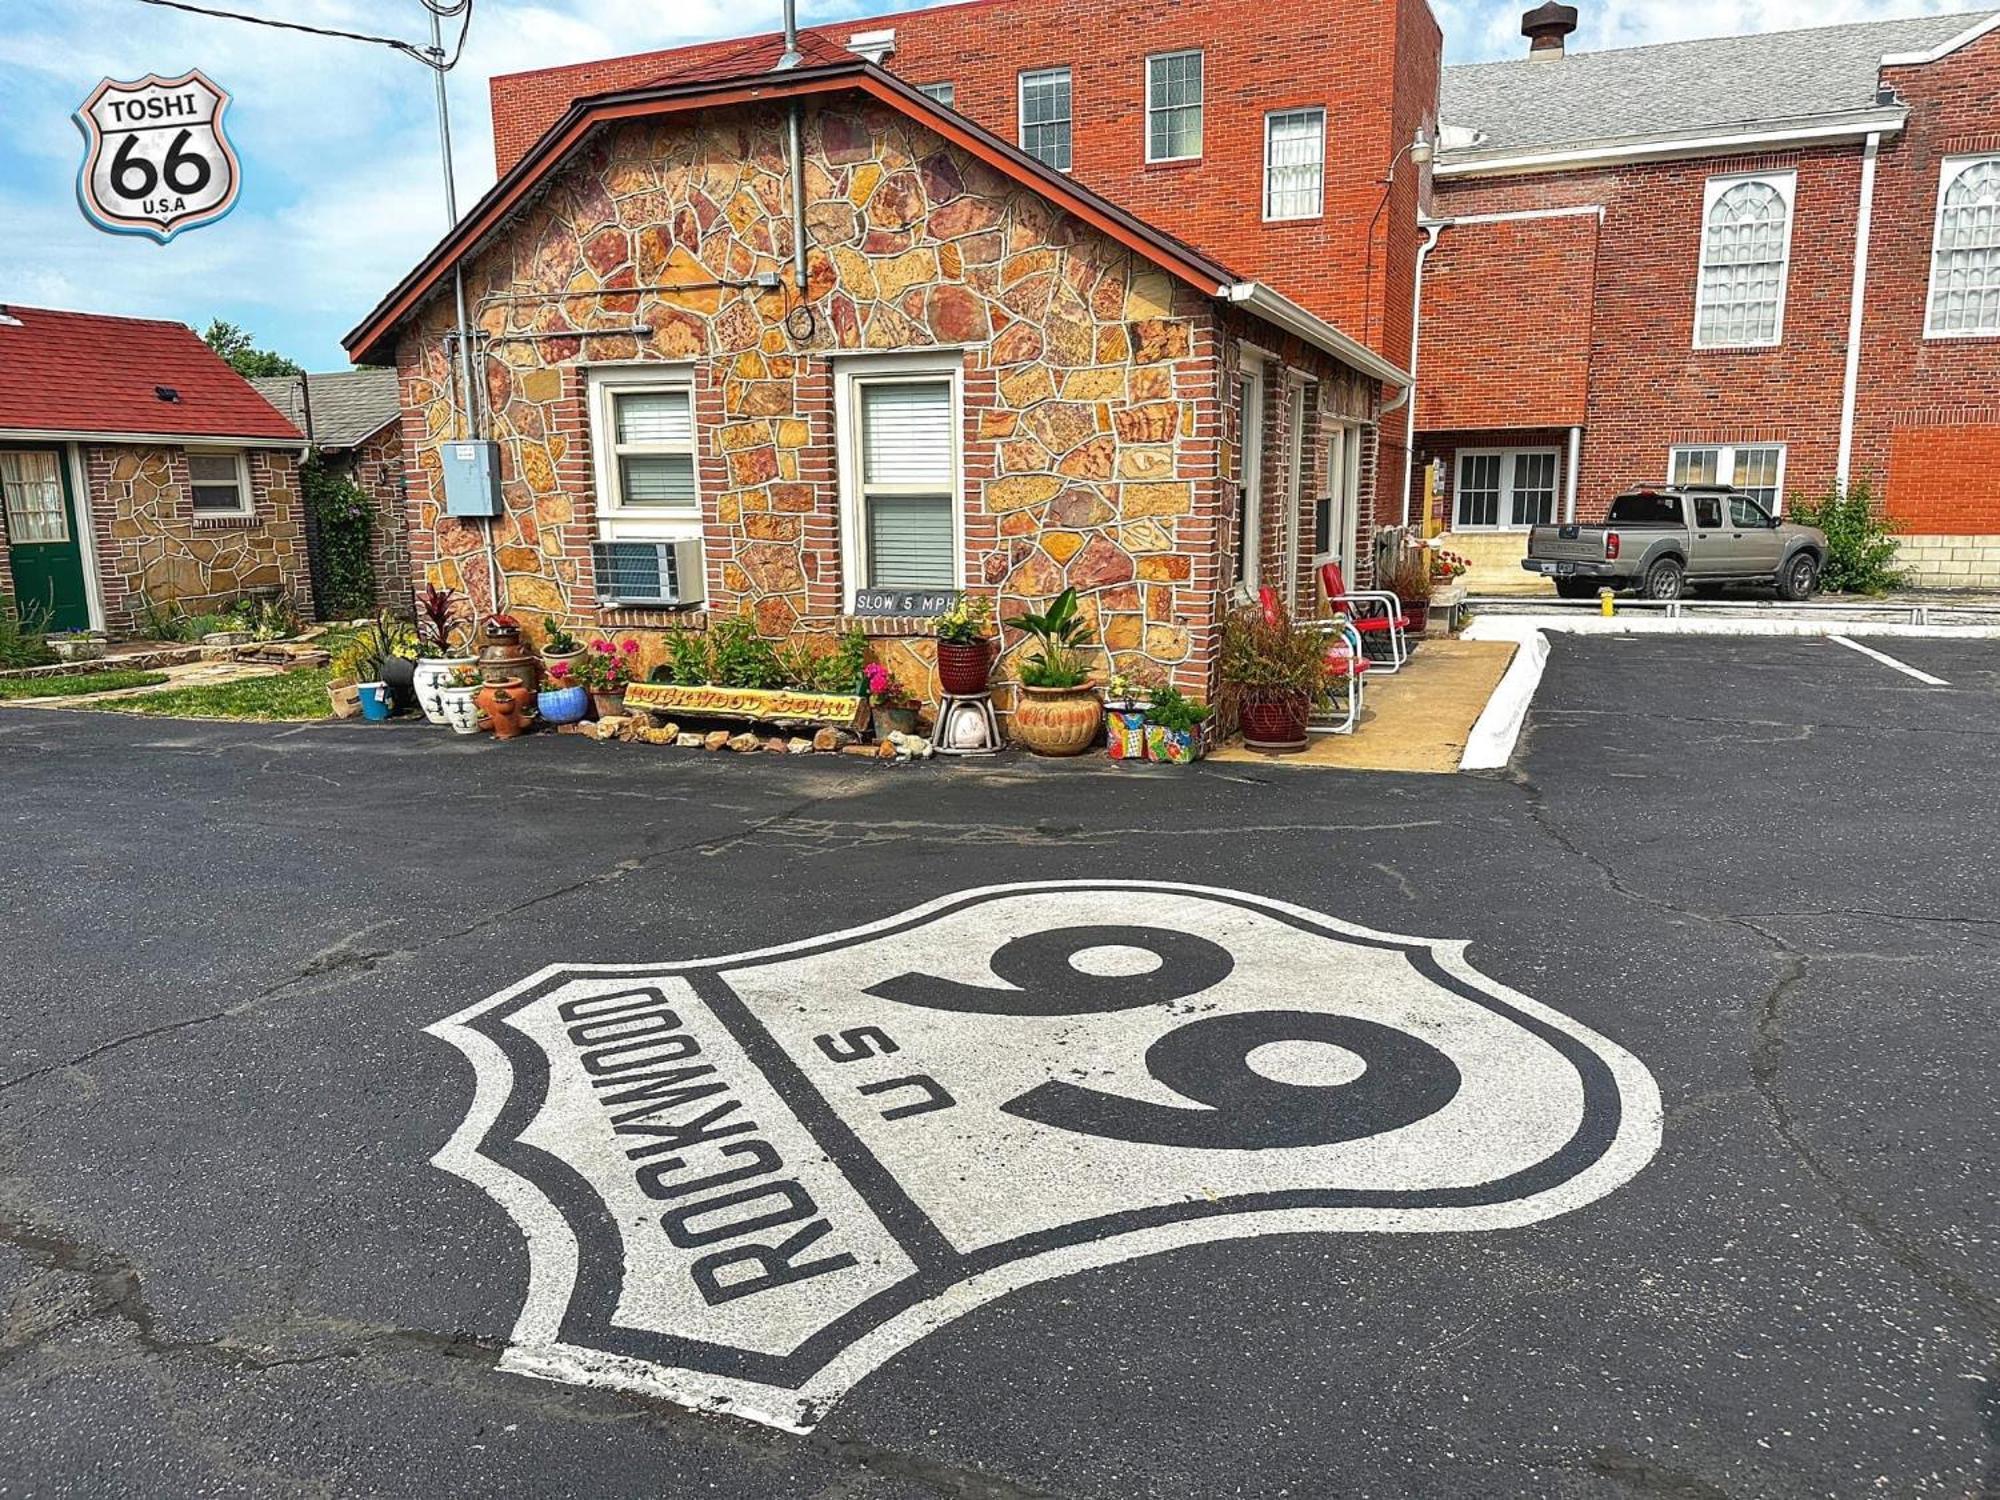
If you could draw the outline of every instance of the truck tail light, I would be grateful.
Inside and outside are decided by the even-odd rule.
[[[1619,558],[1621,544],[1619,534],[1614,531],[1606,533],[1604,545],[1605,560],[1615,560]]]

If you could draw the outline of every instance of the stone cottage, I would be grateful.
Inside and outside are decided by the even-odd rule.
[[[1409,384],[1405,374],[1317,317],[1157,230],[845,49],[808,33],[797,65],[780,69],[781,38],[754,40],[707,71],[578,101],[346,341],[356,361],[397,364],[411,464],[410,552],[417,575],[469,592],[475,605],[641,636],[744,611],[772,638],[863,625],[911,686],[927,685],[921,622],[875,615],[883,595],[984,592],[1004,615],[1076,585],[1108,666],[1156,665],[1191,693],[1214,693],[1220,625],[1237,584],[1261,580],[1307,601],[1318,539],[1369,510],[1380,391]],[[440,447],[471,434],[498,444],[502,503],[491,522],[443,515]],[[474,329],[469,413],[455,338],[454,270]],[[1328,515],[1329,464],[1362,504]]]
[[[298,471],[301,433],[183,324],[0,305],[0,595],[50,615],[52,629],[129,633],[144,602],[191,612],[219,608],[247,595],[287,593],[302,606],[307,596]]]

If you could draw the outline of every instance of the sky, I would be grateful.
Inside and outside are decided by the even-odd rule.
[[[387,48],[304,36],[162,9],[131,0],[0,0],[0,302],[176,319],[199,329],[220,316],[315,370],[345,366],[339,340],[436,240],[446,225],[430,71]],[[174,75],[197,66],[234,97],[224,122],[244,166],[241,199],[230,216],[160,246],[146,238],[100,233],[82,217],[74,191],[84,143],[70,116],[100,79]],[[448,80],[461,211],[493,182],[487,79],[499,73],[777,28],[779,0],[476,0],[469,45]],[[1584,19],[1571,46],[1592,49],[1724,34],[1970,10],[1965,0],[1577,0]],[[335,27],[421,40],[428,22],[419,0],[205,0],[208,5]],[[1448,63],[1519,56],[1521,0],[1431,0],[1445,32]],[[801,20],[811,25],[909,7],[879,0],[800,0]]]

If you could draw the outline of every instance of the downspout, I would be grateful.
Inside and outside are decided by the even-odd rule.
[[[1843,492],[1850,483],[1865,307],[1865,291],[1871,240],[1873,203],[1880,133],[1869,133],[1863,154],[1855,246],[1836,479]]]
[[[1573,525],[1576,521],[1582,427],[1573,424],[1570,428],[1566,474],[1564,522]]]
[[[1406,530],[1410,524],[1411,503],[1410,494],[1414,476],[1414,449],[1422,290],[1426,263],[1447,221],[1423,224],[1424,242],[1418,246],[1414,274],[1411,343],[1408,371],[1412,380],[1401,403],[1406,409],[1405,436],[1405,457],[1402,488],[1401,527]]]
[[[796,292],[803,300],[808,284],[805,214],[805,176],[803,159],[800,105],[794,100],[788,106],[788,137],[793,218],[793,277]],[[783,8],[784,50],[773,71],[783,71],[797,67],[802,60],[798,47],[796,0],[786,0]]]

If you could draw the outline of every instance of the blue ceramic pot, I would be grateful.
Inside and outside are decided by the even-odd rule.
[[[587,691],[578,685],[559,689],[541,691],[537,698],[537,705],[541,718],[552,724],[570,724],[582,721],[590,709]]]
[[[386,721],[393,713],[393,703],[389,689],[385,683],[378,681],[358,685],[363,718],[372,721]]]

